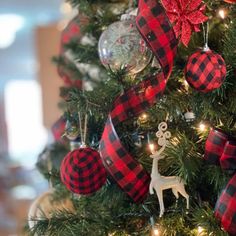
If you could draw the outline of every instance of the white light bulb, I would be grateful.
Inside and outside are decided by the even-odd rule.
[[[199,130],[203,132],[204,130],[205,132],[206,126],[206,125],[202,123],[200,123],[199,126]]]
[[[147,114],[145,113],[144,112],[141,116],[142,119],[147,119]]]
[[[220,17],[220,18],[225,19],[226,15],[226,11],[224,9],[220,9],[218,12],[218,13]]]
[[[202,233],[204,229],[200,226],[198,226],[198,234],[201,234]]]
[[[184,81],[184,85],[188,87],[189,85],[187,81],[185,79]]]
[[[154,228],[153,231],[153,236],[159,236],[159,230],[156,228]]]
[[[155,149],[155,145],[152,143],[150,143],[149,146],[149,148],[152,154],[153,154]]]

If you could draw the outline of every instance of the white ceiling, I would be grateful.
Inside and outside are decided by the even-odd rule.
[[[34,79],[36,72],[36,66],[34,44],[34,28],[38,25],[46,24],[51,22],[55,22],[61,18],[60,7],[62,0],[0,0],[0,14],[17,14],[23,16],[25,20],[24,28],[17,33],[16,39],[13,45],[6,49],[0,49],[0,89],[3,88],[6,81],[18,79]]]

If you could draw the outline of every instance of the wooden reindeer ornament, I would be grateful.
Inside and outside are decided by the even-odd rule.
[[[150,147],[152,154],[150,157],[153,158],[152,169],[151,177],[151,181],[149,186],[149,190],[150,194],[154,194],[154,189],[156,193],[159,201],[160,208],[160,212],[159,217],[161,217],[164,213],[165,207],[164,209],[163,196],[163,190],[168,189],[172,189],[172,191],[178,201],[179,196],[179,192],[186,200],[187,204],[187,209],[189,209],[189,195],[186,193],[183,179],[177,176],[161,176],[159,172],[158,171],[158,162],[159,160],[164,158],[164,156],[160,154],[164,151],[164,150],[167,144],[168,140],[171,136],[171,133],[168,131],[166,131],[167,127],[167,123],[163,122],[161,122],[158,127],[158,131],[157,131],[156,135],[158,139],[158,145],[161,146],[160,150],[156,151],[154,151],[154,149]]]

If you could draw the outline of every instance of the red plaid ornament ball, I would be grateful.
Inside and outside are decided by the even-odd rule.
[[[191,55],[188,59],[185,69],[185,75],[186,79],[190,86],[201,92],[209,92],[220,87],[224,81],[226,76],[226,66],[223,58],[218,54],[210,50],[206,50],[208,51],[198,51]]]
[[[224,0],[224,2],[231,3],[232,4],[236,4],[236,0]]]
[[[96,192],[98,190],[105,184],[107,176],[105,168],[103,165],[101,158],[99,154],[96,150],[89,148],[80,148],[75,150],[68,153],[63,160],[61,166],[61,170],[60,172],[62,181],[69,190],[75,193],[86,195]]]

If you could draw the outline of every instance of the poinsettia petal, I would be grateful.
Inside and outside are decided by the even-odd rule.
[[[173,28],[176,36],[177,39],[181,33],[182,23],[181,21],[178,21],[174,26]]]
[[[189,3],[190,5],[191,0],[180,0],[180,4],[182,11],[183,11],[188,8]]]
[[[182,29],[181,40],[183,44],[187,47],[191,37],[192,32],[191,27],[191,25],[187,22],[189,21],[183,21],[182,24]]]
[[[200,5],[202,2],[202,0],[193,0],[189,1],[189,4],[187,8],[188,11],[193,11],[197,9]]]
[[[176,13],[166,12],[169,19],[171,23],[176,22],[174,21],[178,20],[179,17],[178,16]]]
[[[199,10],[203,13],[204,13],[206,9],[206,5],[204,4],[200,6]]]
[[[200,30],[200,25],[193,25],[193,29],[195,32],[199,32]]]
[[[195,11],[193,12],[192,12],[186,15],[186,17],[190,22],[192,24],[199,24],[208,20],[208,17],[204,15],[201,11]]]
[[[163,7],[167,10],[165,11],[172,12],[179,12],[180,10],[179,0],[162,0],[162,3]]]

